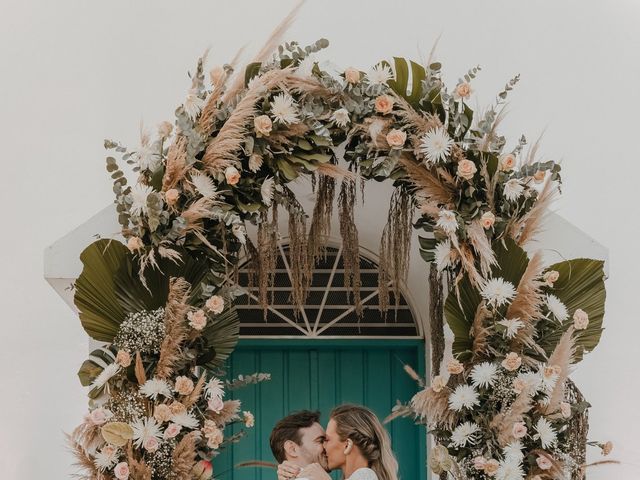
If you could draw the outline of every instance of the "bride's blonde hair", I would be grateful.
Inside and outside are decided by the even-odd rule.
[[[360,450],[369,463],[370,468],[375,472],[379,480],[398,480],[398,464],[392,450],[389,436],[377,417],[371,410],[363,406],[348,404],[334,408],[329,417],[336,422],[336,430],[341,440],[351,439]]]

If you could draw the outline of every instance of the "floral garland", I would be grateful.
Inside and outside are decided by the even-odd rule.
[[[302,306],[310,280],[310,269],[328,234],[336,188],[345,256],[346,284],[352,287],[357,310],[361,312],[356,255],[358,244],[353,218],[357,180],[392,180],[397,188],[381,242],[380,285],[398,289],[406,277],[412,227],[426,232],[420,239],[422,257],[451,281],[444,312],[455,335],[454,361],[448,365],[449,380],[440,376],[395,414],[408,414],[431,425],[438,444],[429,462],[435,471],[448,471],[456,478],[563,478],[580,467],[565,447],[568,421],[587,406],[566,404],[564,395],[569,366],[598,343],[605,303],[601,262],[580,259],[545,268],[538,253],[529,260],[522,247],[533,239],[560,184],[560,166],[536,159],[536,144],[524,155],[524,136],[511,149],[497,131],[504,101],[519,77],[510,80],[484,115],[477,120],[466,103],[479,67],[469,70],[450,93],[441,78],[441,65],[432,61],[426,66],[400,58],[379,63],[365,73],[351,67],[338,73],[322,69],[315,57],[329,43],[324,39],[303,48],[295,42],[269,49],[239,72],[232,64],[214,68],[205,80],[203,57],[198,61],[185,102],[176,109],[176,123],[162,122],[154,139],[143,132],[140,147],[131,152],[115,141],[104,141],[139,177],[131,187],[113,155],[107,158],[126,247],[117,241],[98,241],[83,253],[85,269],[77,284],[76,300],[84,327],[94,339],[111,342],[84,365],[92,395],[107,396],[107,406],[95,407],[73,439],[88,478],[210,478],[206,463],[221,445],[223,425],[238,420],[239,405],[222,402],[221,382],[206,371],[218,367],[234,346],[239,325],[231,304],[239,293],[229,287],[243,250],[250,259],[264,309],[268,306],[267,290],[272,278],[279,206],[289,213],[290,253],[294,257],[292,303]],[[318,198],[311,221],[287,185],[300,176],[311,176]],[[114,311],[106,311],[97,300],[107,296]],[[250,240],[246,225],[255,225],[257,245]],[[388,307],[389,294],[381,287],[382,310]],[[344,146],[343,163],[339,162],[336,148]],[[163,372],[163,356],[172,358]]]

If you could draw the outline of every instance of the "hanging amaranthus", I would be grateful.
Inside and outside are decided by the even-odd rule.
[[[353,301],[356,313],[360,318],[363,312],[360,292],[361,282],[358,232],[354,219],[354,210],[356,202],[357,194],[356,186],[355,182],[344,180],[341,185],[338,201],[339,206],[340,226],[340,230],[343,242],[343,250],[342,254],[344,265],[344,285],[353,295]]]
[[[316,192],[316,202],[314,208],[311,225],[309,230],[308,249],[311,264],[315,265],[316,261],[325,250],[327,238],[329,237],[331,229],[331,222],[333,211],[333,205],[335,194],[335,178],[323,175],[314,178],[314,185]]]

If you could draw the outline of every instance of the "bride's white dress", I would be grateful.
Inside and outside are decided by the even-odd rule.
[[[353,472],[353,474],[346,480],[378,480],[376,473],[372,469],[368,468],[360,468]]]

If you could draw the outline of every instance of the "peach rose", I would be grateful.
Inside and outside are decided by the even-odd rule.
[[[501,364],[506,370],[510,371],[514,371],[518,369],[521,365],[522,361],[521,357],[515,352],[509,352]]]
[[[254,124],[255,130],[259,137],[263,136],[268,137],[272,130],[272,121],[268,115],[262,115],[254,118]]]
[[[170,189],[165,192],[165,199],[168,205],[173,206],[176,204],[180,196],[180,192],[176,189]]]
[[[516,161],[515,157],[513,154],[509,153],[504,155],[500,158],[500,169],[503,171],[509,171],[513,169],[515,165]]]
[[[488,211],[483,214],[481,218],[481,221],[484,228],[487,229],[491,228],[494,225],[495,221],[495,216],[492,212]]]
[[[472,92],[472,90],[471,85],[467,82],[462,82],[456,86],[455,93],[454,92],[455,95],[458,99],[463,98],[469,98]]]
[[[466,180],[471,180],[477,171],[477,168],[474,162],[466,159],[463,159],[458,163],[457,174],[460,177]]]
[[[559,279],[559,272],[558,272],[554,270],[546,271],[542,278],[549,287],[553,287],[554,283]]]
[[[548,457],[544,456],[541,455],[536,458],[536,462],[539,468],[543,470],[547,470],[550,469],[553,465],[551,461]]]
[[[215,396],[208,401],[208,409],[212,411],[217,414],[221,412],[222,411],[224,407],[224,403],[221,397],[217,396]]]
[[[144,440],[143,444],[143,448],[149,452],[154,452],[158,450],[159,444],[158,440],[154,437],[149,437]]]
[[[130,472],[129,469],[127,462],[121,462],[116,465],[114,469],[114,473],[115,477],[119,480],[127,480],[129,477]]]
[[[527,383],[524,379],[520,378],[515,378],[512,385],[513,389],[516,394],[520,394],[523,391],[528,388],[528,384]]]
[[[405,132],[397,129],[394,129],[388,132],[386,136],[386,140],[390,147],[395,148],[401,148],[405,144],[407,136]]]
[[[192,380],[185,376],[180,376],[176,378],[174,390],[181,395],[188,395],[192,392],[194,388],[194,384]]]
[[[438,392],[442,391],[442,390],[446,385],[446,384],[445,380],[439,375],[433,378],[431,385],[432,390],[437,393]]]
[[[168,405],[164,404],[160,404],[155,407],[153,416],[159,423],[163,423],[169,420],[173,414],[171,410]]]
[[[184,413],[186,413],[187,409],[186,409],[185,405],[180,402],[174,402],[170,405],[170,409],[173,415],[178,415]]]
[[[538,170],[533,176],[535,183],[541,183],[543,182],[546,175],[546,172],[542,170]]]
[[[473,459],[473,464],[475,469],[478,470],[484,470],[484,467],[486,463],[486,459],[482,456],[478,456]]]
[[[613,444],[611,441],[607,441],[602,447],[602,454],[605,456],[609,455],[611,452],[613,448]]]
[[[352,84],[356,84],[359,83],[361,76],[360,71],[354,68],[347,68],[344,73],[345,79],[348,83]]]
[[[239,181],[241,176],[239,171],[234,167],[230,166],[226,168],[225,173],[225,178],[228,184],[231,185],[236,185]]]
[[[484,472],[488,475],[491,476],[495,475],[499,467],[499,462],[494,459],[490,459],[485,462],[484,468]]]
[[[162,121],[158,126],[158,134],[160,137],[164,139],[170,136],[173,130],[173,126],[170,122],[166,121]]]
[[[564,418],[570,418],[571,416],[571,405],[567,402],[562,402],[561,401],[560,406],[561,413]]]
[[[132,252],[142,249],[144,245],[143,241],[138,237],[137,236],[133,236],[128,239],[127,245],[128,249]]]
[[[584,330],[588,327],[589,323],[589,317],[587,313],[581,309],[577,309],[574,313],[573,317],[574,323],[574,328],[577,330]]]
[[[514,438],[519,439],[524,438],[527,434],[527,429],[526,425],[522,422],[515,422],[512,428],[512,434]]]
[[[207,300],[205,304],[206,308],[210,310],[213,314],[221,314],[224,309],[224,305],[225,303],[223,297],[218,295],[214,295]]]
[[[123,350],[119,350],[117,353],[116,358],[116,363],[118,363],[121,367],[126,368],[131,365],[131,357],[129,353],[127,351]]]
[[[390,96],[386,95],[379,95],[375,100],[375,110],[379,113],[384,115],[389,113],[393,110],[394,100]]]
[[[205,313],[201,308],[195,312],[189,312],[187,316],[189,320],[189,325],[196,330],[200,331],[205,327],[207,322],[207,318]]]
[[[462,363],[455,359],[452,359],[447,365],[447,370],[450,374],[455,375],[462,373],[464,369]]]
[[[182,428],[182,426],[178,424],[174,423],[170,423],[165,430],[164,434],[164,438],[166,439],[175,438],[180,432]]]
[[[225,71],[224,68],[218,65],[212,68],[209,73],[210,81],[213,86],[216,87],[220,86],[223,80],[225,75]]]

